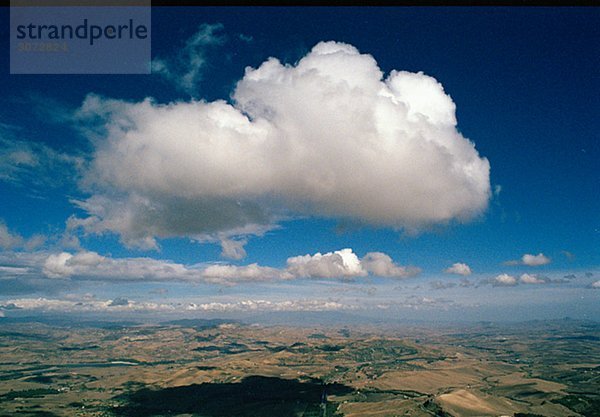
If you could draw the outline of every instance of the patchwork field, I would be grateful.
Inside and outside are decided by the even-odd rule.
[[[597,323],[566,320],[506,326],[483,324],[462,328],[328,328],[266,327],[219,321],[192,320],[152,325],[93,324],[61,327],[35,323],[0,323],[0,416],[193,416],[214,417],[257,416],[474,416],[600,416],[600,327]]]

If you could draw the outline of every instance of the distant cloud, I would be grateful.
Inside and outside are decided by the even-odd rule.
[[[520,260],[513,260],[504,262],[504,264],[509,266],[514,265],[538,266],[549,264],[551,261],[551,259],[542,253],[537,254],[539,255],[524,254]]]
[[[243,239],[240,240],[224,238],[220,240],[222,249],[221,256],[230,259],[238,260],[242,259],[246,257],[246,252],[244,246],[247,242],[247,240]]]
[[[543,253],[539,253],[538,255],[533,255],[527,254],[523,255],[522,259],[522,263],[525,265],[532,266],[537,266],[549,264],[551,262],[550,258],[546,257]]]
[[[593,282],[591,285],[592,288],[596,289],[600,289],[600,280]]]
[[[126,298],[120,297],[118,297],[114,299],[108,304],[107,305],[108,307],[123,306],[127,306],[131,303]]]
[[[466,276],[470,275],[472,273],[471,269],[467,264],[463,263],[454,263],[453,265],[443,271],[446,273]]]
[[[430,287],[435,290],[441,290],[446,289],[453,288],[457,286],[456,282],[455,282],[434,281],[430,283]]]
[[[226,39],[225,35],[221,34],[223,30],[223,25],[219,23],[215,24],[204,24],[200,25],[197,32],[188,39],[182,49],[173,58],[155,58],[152,62],[152,72],[158,74],[175,83],[177,87],[194,97],[198,92],[198,84],[202,80],[204,68],[207,65],[205,56],[207,48],[223,44]]]
[[[471,281],[467,279],[464,278],[460,280],[459,285],[459,286],[463,288],[467,288],[475,286],[475,284]]]
[[[201,278],[197,271],[188,268],[181,264],[149,258],[113,258],[102,256],[94,252],[84,251],[74,254],[66,252],[49,255],[43,265],[43,273],[50,278],[66,278],[75,277],[81,279],[90,279],[116,281],[136,281],[191,280],[195,277]]]
[[[248,67],[232,94],[232,102],[195,100],[161,104],[150,98],[137,103],[88,95],[77,113],[77,121],[94,137],[101,136],[81,185],[89,196],[74,203],[88,215],[73,224],[89,233],[115,232],[126,246],[158,249],[157,238],[204,236],[216,240],[223,236],[239,243],[235,248],[226,239],[223,254],[235,258],[243,256],[241,241],[273,227],[282,220],[307,215],[414,232],[453,221],[466,222],[485,212],[490,196],[489,163],[456,128],[455,104],[437,80],[420,72],[393,71],[385,76],[371,55],[360,53],[354,46],[337,42],[320,42],[295,65],[286,65],[271,57],[255,69]],[[180,54],[193,56],[201,45],[221,43],[218,26],[203,26]],[[191,69],[175,76],[187,87],[203,66],[201,58]]]
[[[32,250],[38,248],[44,244],[46,237],[41,235],[35,235],[28,239],[23,238],[21,235],[10,231],[5,223],[0,218],[0,249],[4,250],[23,249]]]
[[[394,263],[388,255],[379,252],[369,253],[360,260],[351,248],[323,254],[319,253],[288,258],[286,268],[276,268],[259,265],[255,263],[241,266],[221,263],[189,266],[169,261],[144,257],[136,258],[114,258],[100,255],[91,251],[49,253],[43,252],[23,253],[14,259],[12,266],[1,266],[4,257],[0,255],[0,279],[11,277],[15,278],[41,276],[55,282],[69,280],[88,280],[118,282],[142,281],[157,282],[196,282],[229,285],[246,282],[258,282],[281,281],[306,278],[327,279],[347,279],[372,275],[395,278],[403,278],[417,274],[420,270],[414,267],[403,267]],[[10,259],[10,254],[5,254],[4,259]]]
[[[238,36],[240,40],[244,41],[242,42],[250,43],[254,41],[254,39],[252,36],[243,34],[239,34]]]
[[[292,257],[287,260],[287,270],[295,276],[304,277],[318,278],[341,277],[346,278],[351,277],[366,276],[368,273],[361,263],[357,256],[353,253],[352,249],[344,249],[337,251],[323,254],[319,253],[312,255],[308,255]]]
[[[501,274],[497,276],[496,276],[493,282],[494,285],[501,286],[513,286],[517,285],[517,281],[515,277],[507,274]]]
[[[0,221],[0,248],[5,250],[14,248],[23,245],[23,239],[20,235],[9,232],[7,225]]]
[[[8,301],[15,309],[45,311],[76,312],[149,312],[178,313],[198,311],[207,312],[265,312],[276,311],[280,312],[289,311],[323,311],[356,310],[357,306],[326,299],[304,300],[282,300],[276,301],[257,299],[248,299],[230,302],[175,303],[136,302],[121,298],[103,301],[99,300],[73,300],[42,298],[22,298]],[[0,312],[5,310],[0,307]]]
[[[83,163],[83,158],[63,153],[55,150],[40,142],[20,140],[18,136],[24,135],[22,130],[16,128],[9,130],[0,125],[0,181],[25,189],[29,195],[38,196],[50,189],[63,185],[67,182],[75,183]]]
[[[575,255],[572,253],[568,251],[564,250],[562,250],[561,253],[563,255],[570,261],[571,261],[575,259]]]
[[[395,263],[389,255],[379,252],[372,252],[367,254],[361,259],[361,263],[365,270],[375,276],[397,278],[404,278],[417,275],[421,272],[420,268],[412,266],[402,266]]]
[[[543,279],[539,278],[535,275],[525,273],[520,276],[520,282],[526,284],[543,284],[547,282]]]
[[[197,272],[197,277],[201,280],[212,283],[227,285],[242,282],[255,282],[279,280],[297,278],[294,275],[287,273],[287,271],[274,268],[261,266],[255,263],[243,266],[227,265],[219,264],[211,265]]]

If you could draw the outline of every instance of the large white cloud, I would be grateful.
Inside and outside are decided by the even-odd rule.
[[[235,230],[246,227],[246,234],[266,229],[282,216],[301,214],[345,219],[364,224],[413,230],[453,220],[467,221],[485,210],[490,195],[489,164],[456,129],[455,105],[438,81],[424,74],[393,70],[385,79],[374,58],[344,43],[321,42],[293,67],[271,58],[257,68],[248,68],[232,94],[233,103],[196,101],[160,104],[151,99],[135,103],[89,95],[77,114],[93,136],[96,149],[83,183],[93,195],[78,204],[91,216],[80,225],[93,232],[111,231],[120,234],[125,243],[145,247],[156,247],[155,237],[188,236],[236,236]]]

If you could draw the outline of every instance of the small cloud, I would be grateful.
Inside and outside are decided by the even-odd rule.
[[[546,283],[546,281],[537,277],[536,275],[533,275],[525,273],[520,276],[520,282],[526,284],[542,284]]]
[[[224,238],[220,241],[222,249],[221,256],[225,258],[231,259],[238,260],[245,258],[247,254],[243,246],[248,242],[244,239],[230,239]]]
[[[562,253],[561,254],[565,256],[569,261],[571,261],[575,259],[575,255],[568,251],[564,250],[560,252]]]
[[[519,265],[534,266],[539,266],[549,264],[551,261],[551,259],[542,253],[537,254],[539,255],[524,254],[520,260],[510,260],[503,263],[504,265],[511,266]]]
[[[446,273],[466,276],[470,275],[472,273],[471,269],[467,264],[463,263],[454,263],[453,265],[443,271]]]
[[[203,72],[206,66],[206,51],[209,47],[221,45],[226,41],[225,35],[220,34],[224,28],[222,24],[218,23],[216,24],[203,24],[199,26],[198,31],[187,40],[184,46],[175,57],[167,58],[166,59],[156,58],[152,61],[152,72],[160,75],[172,82],[180,89],[191,95],[196,95],[198,83],[203,79]]]
[[[129,300],[125,298],[122,297],[118,297],[114,299],[108,304],[109,307],[118,306],[126,306],[130,304]]]
[[[362,276],[366,276],[367,272],[354,252],[348,248],[337,251],[323,254],[317,253],[314,255],[307,255],[288,258],[287,263],[287,269],[292,275],[297,277],[320,278],[346,278]],[[382,268],[388,267],[387,263]],[[381,272],[390,272],[386,270]]]
[[[8,228],[4,223],[0,221],[0,248],[5,250],[9,250],[22,245],[23,243],[23,239],[20,235],[10,232]]]
[[[17,233],[10,231],[5,223],[0,219],[0,249],[5,250],[23,249],[32,250],[38,248],[44,244],[46,240],[46,237],[42,235],[35,235],[28,239],[26,239]]]
[[[430,287],[435,290],[440,290],[452,288],[456,287],[458,285],[454,282],[453,282],[434,281],[430,283]]]
[[[17,306],[13,303],[9,303],[5,305],[0,305],[0,310],[19,310],[23,308]]]
[[[460,287],[465,288],[473,287],[475,284],[471,281],[465,278],[464,278],[460,280],[459,285]]]
[[[494,196],[499,196],[502,190],[502,186],[500,185],[495,185],[494,188]]]
[[[522,263],[525,265],[530,266],[539,266],[549,264],[551,261],[551,259],[547,257],[542,253],[537,254],[539,255],[533,255],[527,254],[523,255],[522,259]]]
[[[420,268],[412,266],[401,266],[393,262],[390,256],[384,253],[378,252],[369,252],[361,259],[361,263],[365,270],[373,275],[381,277],[404,278],[417,275],[421,272]]]
[[[83,162],[83,158],[59,152],[39,142],[22,140],[18,139],[17,134],[23,134],[19,131],[13,132],[0,125],[0,181],[26,190],[29,196],[41,197],[47,190],[74,183]]]
[[[279,280],[292,278],[294,277],[282,270],[274,268],[261,266],[255,263],[243,266],[215,264],[209,266],[198,272],[200,279],[206,282],[222,285],[232,285],[241,282],[258,282]]]
[[[591,287],[595,289],[600,289],[600,280],[598,280],[591,284]]]
[[[493,285],[498,286],[513,286],[517,285],[517,281],[515,277],[507,274],[501,274],[497,276],[496,276],[493,282]]]
[[[252,36],[243,34],[239,34],[239,36],[238,36],[241,41],[248,43],[250,43],[254,41],[254,39]]]

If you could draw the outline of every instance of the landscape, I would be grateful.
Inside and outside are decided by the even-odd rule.
[[[364,7],[282,6],[263,7],[174,5],[164,0],[85,1],[81,8],[63,0],[17,0],[0,9],[2,48],[0,63],[0,417],[398,417],[600,417],[600,8],[571,2],[568,7],[457,6]]]
[[[0,416],[196,416],[211,417],[324,416],[333,417],[382,416],[517,416],[526,417],[597,416],[600,412],[600,323],[566,319],[553,321],[505,324],[479,323],[466,326],[381,328],[376,326],[346,327],[303,327],[251,325],[228,320],[183,319],[161,324],[129,324],[110,322],[83,322],[75,326],[60,326],[31,322],[1,323],[0,328]]]

